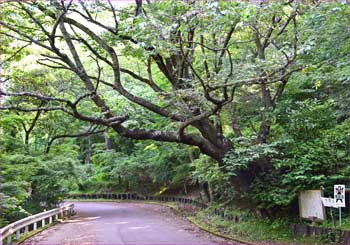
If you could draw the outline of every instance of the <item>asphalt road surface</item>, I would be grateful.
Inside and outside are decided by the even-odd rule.
[[[228,244],[228,241],[205,232],[188,222],[185,218],[175,215],[173,211],[166,207],[159,205],[136,203],[95,202],[75,202],[75,210],[78,214],[70,219],[56,225],[26,240],[23,244],[29,245],[30,244]]]

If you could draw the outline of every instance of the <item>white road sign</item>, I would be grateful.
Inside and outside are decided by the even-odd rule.
[[[321,197],[322,202],[325,207],[331,207],[336,208],[339,207],[335,205],[335,199],[333,198],[327,198]]]
[[[334,197],[335,207],[345,207],[345,185],[334,185]]]

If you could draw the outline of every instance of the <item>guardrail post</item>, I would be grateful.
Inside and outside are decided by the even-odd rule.
[[[25,226],[24,234],[28,233],[29,229],[29,226]]]
[[[55,215],[55,219],[57,222],[58,218],[58,214]]]
[[[49,224],[53,223],[52,222],[52,216],[50,216],[49,219]]]
[[[19,240],[20,238],[20,234],[21,236],[20,231],[20,229],[16,231],[16,240]]]
[[[42,221],[42,227],[46,226],[45,225],[45,217]]]
[[[34,223],[33,224],[33,230],[37,230],[37,222],[36,222]]]

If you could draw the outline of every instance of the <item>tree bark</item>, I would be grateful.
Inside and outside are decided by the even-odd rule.
[[[85,163],[90,164],[92,163],[91,159],[92,155],[92,148],[91,137],[89,134],[88,139],[88,145],[87,154],[85,159]]]
[[[25,133],[25,138],[24,142],[27,147],[29,143],[29,141],[30,135],[36,124],[42,112],[43,111],[37,111],[35,116],[32,122],[31,123],[29,128],[27,129],[24,123],[23,122],[23,126]]]

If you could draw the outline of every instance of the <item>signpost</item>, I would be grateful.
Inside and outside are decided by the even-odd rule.
[[[339,184],[334,185],[334,197],[323,197],[323,188],[320,190],[307,190],[299,192],[299,207],[300,217],[314,221],[323,221],[325,218],[325,212],[324,208],[327,207],[334,208],[338,208],[339,214],[339,225],[341,226],[342,219],[341,215],[341,208],[346,207],[346,203],[345,192],[349,190],[345,188],[345,185]],[[331,210],[332,219],[335,226],[335,222],[333,218],[333,214]]]
[[[341,208],[344,207],[345,207],[345,185],[334,185],[334,201],[335,207],[338,207],[339,211],[339,223],[341,227]]]

